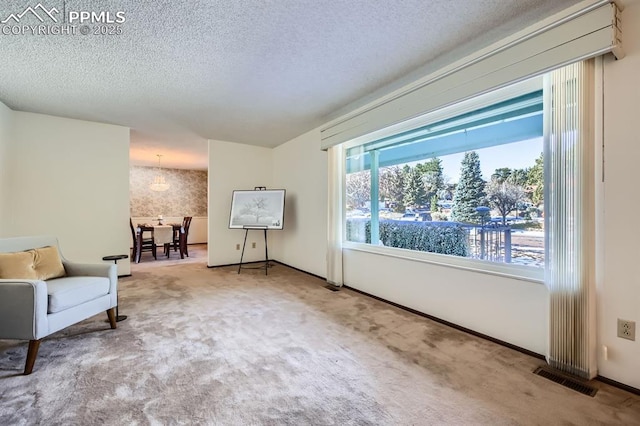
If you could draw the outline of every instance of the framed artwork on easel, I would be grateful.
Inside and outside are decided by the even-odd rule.
[[[264,189],[260,190],[233,190],[229,226],[230,229],[241,229],[252,228],[274,230],[283,230],[284,221],[285,189],[269,190]]]

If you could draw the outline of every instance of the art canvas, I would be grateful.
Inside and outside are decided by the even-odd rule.
[[[252,228],[269,229],[279,230],[283,229],[284,219],[285,189],[280,189],[276,190],[233,190],[229,228],[236,229]]]

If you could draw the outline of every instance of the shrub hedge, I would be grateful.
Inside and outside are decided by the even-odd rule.
[[[409,222],[389,220],[383,220],[379,221],[380,240],[385,246],[466,257],[469,251],[467,233],[461,225],[449,222]],[[347,219],[346,228],[348,241],[371,243],[370,220],[364,219]]]

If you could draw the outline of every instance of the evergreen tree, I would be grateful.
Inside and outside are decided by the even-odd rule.
[[[524,169],[513,169],[511,174],[508,180],[511,183],[518,186],[524,187],[527,185],[527,181],[529,173],[529,167]]]
[[[435,157],[424,163],[416,165],[416,168],[422,177],[426,193],[426,199],[429,201],[435,197],[437,203],[438,192],[444,189],[444,178],[441,158]]]
[[[495,171],[491,177],[491,181],[495,181],[499,183],[505,182],[510,177],[512,173],[511,169],[507,167],[505,167],[501,168],[495,169]]]
[[[439,207],[437,202],[438,200],[437,196],[432,196],[430,202],[430,211],[433,212],[437,212],[439,211]]]
[[[524,186],[526,185],[529,173],[529,169],[512,169],[505,167],[496,169],[491,177],[491,181],[495,181],[499,183],[509,182],[516,185],[520,186]]]
[[[466,152],[461,164],[461,175],[453,198],[452,219],[456,221],[465,222],[477,222],[478,218],[476,207],[484,205],[486,196],[485,189],[485,183],[482,177],[480,167],[480,160],[478,154],[474,151]]]
[[[538,206],[544,202],[544,164],[543,166],[544,158],[542,152],[539,157],[535,161],[535,165],[528,169],[527,183],[528,189],[528,195],[534,205]]]
[[[421,174],[416,167],[410,169],[410,171],[404,176],[406,177],[404,191],[404,203],[406,207],[415,208],[425,205],[428,201]]]

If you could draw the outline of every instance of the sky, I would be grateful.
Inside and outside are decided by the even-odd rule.
[[[476,150],[474,151],[479,155],[482,175],[485,180],[489,180],[491,176],[497,168],[507,167],[513,169],[521,169],[530,167],[535,164],[535,159],[539,157],[543,150],[543,137],[534,139]],[[438,157],[442,160],[443,173],[445,177],[445,182],[450,183],[457,183],[459,179],[461,164],[465,152]]]

